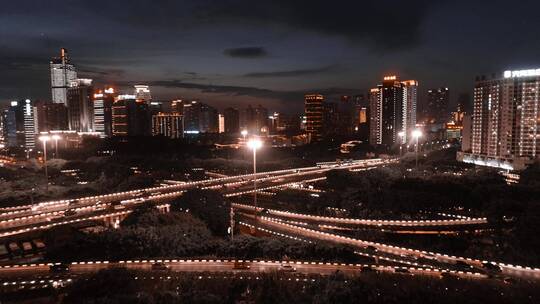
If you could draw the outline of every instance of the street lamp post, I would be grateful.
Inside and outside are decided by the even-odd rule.
[[[40,138],[38,139],[43,142],[44,158],[44,167],[46,182],[46,189],[48,192],[48,177],[47,158],[47,140],[48,142],[51,138],[50,136],[46,135],[38,137]]]
[[[51,137],[55,142],[55,157],[53,158],[59,158],[58,155],[58,140],[62,139],[61,138],[61,136],[56,134],[54,135],[51,136]]]
[[[248,135],[248,131],[245,129],[241,131],[241,135],[243,136],[243,144],[247,144],[246,141],[246,136]],[[246,157],[246,153],[244,152],[242,156],[243,159],[247,158]]]
[[[418,151],[419,137],[423,136],[421,130],[417,129],[412,132],[413,139],[414,137],[415,139],[415,164],[417,169],[418,167]]]
[[[257,175],[256,164],[256,150],[262,147],[262,142],[260,139],[254,138],[247,142],[247,146],[251,149],[253,150],[253,168],[254,180],[253,178],[254,187],[253,204],[255,208],[255,217],[257,220],[257,180],[256,173]]]
[[[398,134],[398,135],[400,142],[399,140],[399,145],[400,159],[402,156],[403,141],[404,135],[405,137],[405,133],[404,131],[400,131]]]

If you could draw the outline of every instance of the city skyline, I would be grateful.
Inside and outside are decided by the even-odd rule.
[[[0,36],[6,43],[1,52],[4,75],[0,82],[0,102],[4,107],[11,100],[26,98],[50,100],[48,65],[51,57],[56,56],[61,46],[67,48],[81,77],[93,78],[98,83],[127,87],[139,83],[149,84],[156,99],[171,100],[180,97],[200,100],[222,109],[229,106],[240,107],[259,103],[270,109],[302,112],[304,93],[320,93],[331,98],[343,94],[366,93],[383,75],[398,74],[404,79],[417,79],[421,85],[419,89],[419,102],[424,103],[427,89],[447,86],[453,91],[451,105],[462,92],[471,94],[475,75],[509,70],[533,68],[539,65],[534,56],[539,45],[530,39],[525,31],[508,32],[515,26],[534,27],[538,22],[534,17],[534,3],[529,11],[505,6],[503,1],[491,1],[487,10],[480,10],[482,3],[417,1],[404,4],[392,1],[337,5],[330,7],[319,1],[297,1],[293,3],[263,2],[258,9],[251,10],[242,0],[225,4],[206,1],[181,1],[149,6],[144,3],[133,4],[121,2],[85,4],[77,1],[68,7],[57,7],[55,2],[46,4],[24,1],[16,4],[6,4],[0,16],[7,25],[22,24],[17,32],[1,31]],[[380,20],[374,17],[389,5],[408,14],[392,15]],[[509,43],[499,45],[498,35],[504,35]]]

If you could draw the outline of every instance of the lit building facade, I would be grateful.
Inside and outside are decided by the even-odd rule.
[[[24,147],[27,149],[34,149],[35,147],[36,134],[38,133],[37,129],[37,125],[38,125],[36,112],[31,100],[27,99],[24,102],[24,110],[23,114],[24,120],[24,138],[25,136]]]
[[[94,115],[93,92],[92,79],[78,79],[71,82],[71,85],[67,92],[68,125],[70,130],[78,132],[94,132]]]
[[[522,169],[529,163],[539,159],[540,155],[540,69],[532,70],[507,71],[500,77],[494,77],[490,79],[483,77],[478,77],[474,91],[474,100],[472,118],[472,131],[471,154],[462,154],[461,159],[466,162],[508,169]]]
[[[324,96],[319,94],[309,94],[305,96],[305,130],[308,136],[308,141],[316,141],[322,138],[323,129],[324,107]]]
[[[152,99],[150,90],[148,85],[136,85],[134,86],[135,94],[135,99],[140,102],[142,101],[146,102],[150,102]]]
[[[66,49],[62,48],[61,51],[60,57],[52,59],[50,63],[51,82],[52,100],[55,103],[59,103],[67,105],[67,91],[70,86],[71,82],[77,80],[77,74],[74,65],[70,64],[68,56]]]
[[[137,101],[134,95],[119,95],[116,99],[112,107],[112,127],[114,136],[147,136],[151,134],[151,130],[150,123],[151,119],[147,103],[143,101]]]
[[[152,135],[155,136],[159,135],[175,139],[183,137],[183,115],[176,113],[159,113],[152,116]]]
[[[8,147],[15,147],[24,148],[30,150],[35,148],[36,134],[38,134],[38,119],[36,113],[36,109],[31,100],[27,99],[22,101],[11,101],[9,108],[2,113],[3,136],[5,145]]]
[[[106,89],[98,91],[94,93],[93,104],[93,117],[94,131],[100,134],[101,137],[109,137],[113,135],[112,128],[112,108],[116,95],[114,88],[106,88]]]
[[[410,140],[410,134],[416,125],[417,98],[418,82],[415,80],[401,81],[395,76],[384,76],[383,83],[370,90],[369,102],[370,114],[370,143],[373,145],[381,145],[392,146],[401,140],[403,144]],[[402,138],[398,134],[402,131],[404,135]]]

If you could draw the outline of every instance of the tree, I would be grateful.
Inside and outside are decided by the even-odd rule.
[[[229,222],[230,203],[217,191],[194,189],[186,192],[177,200],[171,204],[171,211],[183,212],[187,211],[203,221],[214,235],[221,236],[226,236],[228,232]]]

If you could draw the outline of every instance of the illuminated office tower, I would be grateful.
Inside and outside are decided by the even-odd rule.
[[[148,85],[136,85],[134,86],[135,90],[135,96],[137,101],[139,101],[150,102],[152,98],[151,99],[151,94]]]
[[[92,79],[78,79],[71,82],[71,85],[67,92],[67,99],[68,121],[69,128],[71,131],[82,132],[94,132],[94,115],[93,92]]]
[[[2,113],[3,129],[3,135],[6,147],[16,147],[23,148],[30,150],[35,148],[36,135],[38,132],[37,125],[38,127],[38,118],[36,114],[36,109],[30,99],[27,99],[23,101],[12,101],[9,108]]]
[[[112,107],[114,100],[117,95],[112,87],[107,89],[98,91],[94,94],[93,106],[94,114],[94,131],[100,133],[102,137],[109,137],[113,135],[112,128]]]
[[[401,81],[403,88],[403,118],[403,123],[405,135],[403,139],[404,142],[408,142],[411,137],[411,132],[416,128],[417,118],[418,82],[414,80]]]
[[[67,91],[70,86],[71,82],[77,80],[77,74],[75,68],[69,61],[68,55],[66,49],[62,48],[61,51],[60,57],[54,58],[50,61],[51,84],[52,96],[52,101],[55,103],[67,104]]]
[[[305,129],[308,136],[308,141],[316,141],[321,139],[323,130],[323,115],[324,109],[323,107],[324,99],[323,95],[317,94],[309,94],[305,96]]]
[[[177,113],[159,113],[152,116],[152,135],[155,136],[160,135],[174,139],[181,138],[183,137],[183,118],[181,114]]]
[[[38,125],[36,112],[34,107],[32,104],[31,100],[27,99],[24,102],[24,109],[23,113],[24,117],[24,138],[25,136],[24,147],[27,149],[34,149],[35,147],[36,134],[38,133],[37,129],[37,125]]]
[[[10,106],[2,113],[3,117],[3,135],[5,143],[7,147],[24,147],[25,136],[24,135],[24,110],[23,103],[16,101],[11,101]]]
[[[472,120],[472,134],[471,153],[464,153],[457,157],[466,162],[506,169],[512,169],[519,170],[524,168],[529,164],[540,158],[540,68],[531,70],[506,71],[501,75],[494,75],[489,79],[484,76],[478,77],[474,90],[474,100]]]
[[[383,83],[370,90],[370,95],[369,99],[370,103],[370,143],[373,145],[381,145],[392,146],[398,142],[407,143],[410,138],[410,134],[415,127],[416,123],[417,92],[418,82],[415,80],[399,81],[397,76],[384,76]],[[402,138],[397,134],[403,132]]]
[[[112,109],[112,120],[113,136],[146,136],[151,134],[151,118],[147,102],[137,100],[135,95],[119,95],[113,104]]]
[[[225,131],[225,119],[223,114],[218,114],[218,132],[220,133],[224,133]]]

